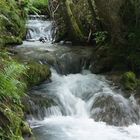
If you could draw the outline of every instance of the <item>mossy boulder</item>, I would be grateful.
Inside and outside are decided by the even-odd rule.
[[[134,73],[130,71],[131,72],[126,72],[122,75],[121,82],[123,86],[126,90],[135,90],[137,86],[137,81],[135,73]]]
[[[27,87],[31,87],[37,85],[46,80],[49,79],[50,75],[51,77],[51,72],[48,66],[48,65],[41,64],[36,62],[28,62],[27,67],[28,67],[27,70],[26,74],[24,75],[24,79],[27,85]]]

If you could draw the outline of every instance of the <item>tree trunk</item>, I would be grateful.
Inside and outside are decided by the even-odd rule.
[[[84,36],[79,26],[74,14],[72,10],[72,8],[74,5],[72,0],[63,0],[63,1],[65,5],[67,14],[65,15],[69,16],[66,18],[69,19],[69,23],[70,21],[69,25],[70,25],[72,30],[72,34],[73,38],[80,40],[81,40],[85,37]]]
[[[94,24],[97,24],[96,14],[91,0],[87,0],[89,7],[93,17],[93,20]]]

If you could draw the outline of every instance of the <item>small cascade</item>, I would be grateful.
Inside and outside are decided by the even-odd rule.
[[[45,110],[45,117],[41,120],[37,120],[31,119],[29,121],[34,129],[35,135],[38,140],[86,140],[88,137],[88,140],[93,140],[97,138],[100,140],[135,140],[139,140],[140,138],[139,132],[140,130],[139,121],[140,123],[140,108],[133,96],[128,99],[124,98],[121,94],[121,92],[116,92],[109,84],[105,77],[93,74],[91,74],[89,70],[84,70],[80,73],[76,74],[62,75],[58,74],[53,68],[52,73],[51,82],[46,84],[45,83],[40,86],[38,90],[44,98],[49,97],[54,100],[57,106],[52,106],[46,109]]]
[[[29,15],[28,18],[30,20],[48,20],[50,18],[46,15]]]
[[[46,117],[50,116],[50,112],[54,112],[52,114],[58,114],[58,116],[67,116],[83,118],[92,118],[96,121],[103,121],[107,123],[107,124],[119,126],[129,125],[134,123],[138,124],[140,120],[140,111],[139,107],[135,101],[134,98],[129,99],[124,98],[121,94],[122,93],[116,93],[113,89],[108,83],[104,77],[103,76],[99,76],[92,74],[88,71],[83,70],[83,72],[78,74],[70,74],[66,76],[64,74],[63,76],[58,74],[55,70],[52,70],[52,79],[51,77],[52,82],[42,85],[42,89],[40,86],[40,94],[42,93],[43,96],[52,98],[55,102],[58,105],[56,111],[52,106],[53,110],[53,111],[49,108],[47,112],[46,113]]]
[[[36,139],[37,140],[93,140],[97,139],[102,140],[140,140],[140,107],[133,96],[129,98],[124,98],[120,90],[116,91],[109,83],[104,76],[96,75],[91,73],[88,69],[92,55],[92,50],[89,48],[82,47],[74,49],[68,47],[55,44],[50,45],[53,40],[53,35],[54,33],[52,21],[50,21],[44,16],[31,15],[28,20],[27,25],[28,30],[26,40],[17,50],[21,50],[21,54],[23,58],[31,60],[35,60],[43,64],[48,64],[52,66],[52,72],[51,81],[43,83],[43,84],[36,87],[30,91],[30,96],[28,100],[26,99],[25,101],[27,105],[28,111],[27,119],[30,123],[35,135]]]
[[[39,40],[43,42],[52,42],[53,40],[53,38],[52,37],[54,32],[53,27],[53,21],[48,20],[46,16],[42,15],[30,15],[26,25],[27,27],[27,31],[26,40],[29,41],[39,41]]]
[[[50,118],[48,117],[53,117],[54,115],[54,117],[58,116],[62,116],[62,114],[60,108],[57,106],[50,106],[52,107],[48,107],[45,111],[45,117]]]

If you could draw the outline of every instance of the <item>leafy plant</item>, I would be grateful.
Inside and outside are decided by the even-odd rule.
[[[0,47],[3,47],[4,45],[18,43],[19,39],[16,38],[20,38],[20,41],[24,36],[26,31],[25,28],[25,17],[22,15],[23,9],[20,7],[19,6],[15,0],[0,0]]]
[[[32,0],[23,0],[25,1],[21,1],[19,4],[19,8],[20,6],[22,10],[23,8],[23,14],[26,18],[30,12],[36,14],[41,11],[37,9],[33,4]]]
[[[0,66],[0,86],[1,84],[0,89],[0,99],[7,98],[8,98],[16,102],[19,102],[20,101],[20,97],[24,95],[25,84],[19,80],[20,76],[24,73],[25,69],[26,69],[25,66],[11,60],[6,60],[2,58],[1,57]]]
[[[48,9],[48,0],[31,0],[32,6],[33,7],[39,10],[40,13],[45,14],[46,14],[46,13]],[[32,12],[32,11],[31,10],[31,12]]]
[[[96,45],[100,45],[104,43],[105,43],[105,42],[107,38],[108,32],[106,31],[101,31],[94,33],[96,43],[98,44]]]

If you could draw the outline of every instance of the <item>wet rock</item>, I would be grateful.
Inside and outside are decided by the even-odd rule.
[[[61,46],[61,48],[58,44],[54,44],[50,47],[44,47],[42,43],[40,48],[38,48],[33,46],[33,47],[28,48],[25,46],[16,49],[18,53],[18,54],[21,58],[22,59],[28,61],[33,61],[40,62],[43,64],[48,64],[54,68],[58,73],[62,74],[79,73],[83,68],[88,68],[90,64],[90,60],[92,56],[93,50],[93,48],[80,47],[74,46],[76,47]]]
[[[81,71],[81,67],[82,57],[75,54],[71,52],[64,54],[59,57],[57,61],[57,65],[59,70],[58,72],[62,74],[77,73]]]
[[[108,46],[102,46],[98,48],[96,48],[96,49],[93,56],[92,55],[92,60],[90,65],[90,69],[92,73],[98,74],[107,72],[112,70],[113,68],[113,61],[111,56],[109,52],[108,51]]]
[[[54,101],[51,99],[47,97],[45,97],[42,95],[40,94],[42,93],[34,93],[34,89],[32,92],[31,90],[27,97],[23,98],[23,100],[22,101],[25,107],[24,109],[26,113],[27,114],[25,114],[28,119],[32,118],[33,117],[37,119],[38,119],[42,120],[45,116],[45,110],[49,107],[53,105],[55,105]]]
[[[47,40],[47,38],[45,37],[40,37],[39,40],[40,42],[45,43]]]
[[[125,99],[125,98],[120,95],[101,94],[100,94],[96,96],[93,103],[91,114],[95,121],[101,121],[105,122],[110,125],[121,126],[129,125],[135,123],[139,123],[140,116],[139,111],[139,106],[134,103],[130,101]]]
[[[112,67],[112,62],[111,58],[107,57],[109,58],[103,58],[99,60],[97,58],[94,63],[93,61],[90,66],[90,71],[93,73],[97,74],[104,73],[110,71],[111,71]]]

